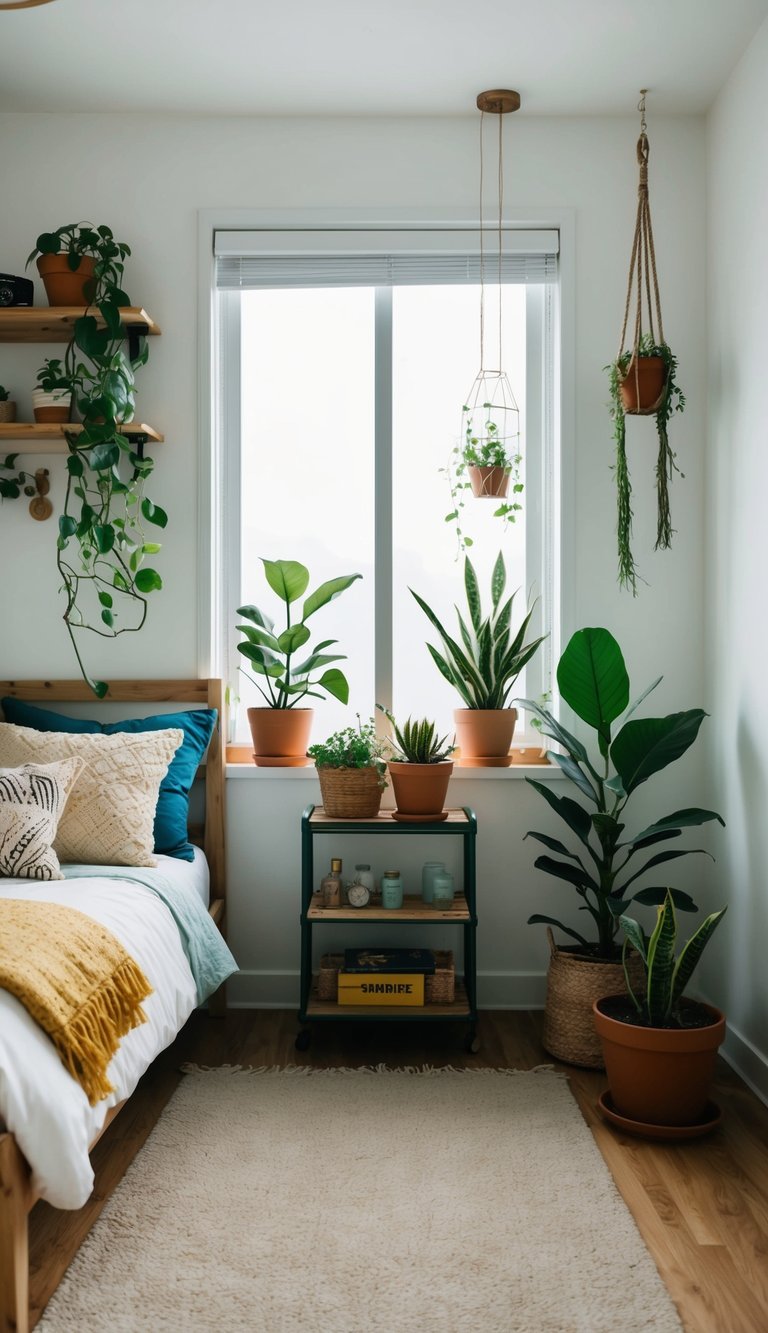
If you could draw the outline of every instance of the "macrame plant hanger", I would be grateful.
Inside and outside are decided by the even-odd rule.
[[[513,90],[495,89],[478,94],[476,104],[481,113],[480,128],[479,253],[480,265],[480,368],[464,401],[459,452],[462,457],[461,471],[466,470],[467,480],[460,485],[470,487],[475,497],[497,500],[498,506],[494,513],[507,521],[514,521],[515,513],[522,508],[518,497],[524,488],[520,479],[522,460],[519,409],[508,378],[502,367],[503,176],[503,151],[502,122],[505,115],[520,108],[520,94]],[[485,271],[486,262],[483,216],[484,173],[483,150],[483,130],[486,113],[498,117],[497,184],[498,213],[496,226],[498,298],[498,358],[495,367],[486,367]],[[507,499],[511,480],[513,495]]]
[[[674,384],[675,361],[664,335],[649,197],[648,176],[649,145],[645,113],[646,90],[642,89],[638,108],[641,120],[636,150],[639,173],[637,213],[629,270],[624,315],[617,358],[612,369],[613,409],[616,444],[616,476],[618,496],[618,522],[619,583],[636,593],[637,572],[630,542],[632,525],[631,490],[626,452],[624,415],[655,415],[657,424],[658,450],[655,470],[657,497],[657,533],[655,549],[669,549],[673,532],[670,513],[669,484],[676,466],[674,454],[669,445],[667,425],[672,410],[682,410],[685,400]],[[633,298],[635,303],[631,350],[625,346]]]

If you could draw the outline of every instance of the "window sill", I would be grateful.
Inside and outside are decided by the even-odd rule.
[[[507,768],[466,768],[456,765],[452,777],[453,782],[501,781],[518,780],[531,777],[547,782],[565,780],[566,776],[557,765],[549,764],[514,764]],[[242,780],[304,782],[318,780],[313,764],[298,768],[266,767],[257,766],[251,760],[226,763],[226,779]]]

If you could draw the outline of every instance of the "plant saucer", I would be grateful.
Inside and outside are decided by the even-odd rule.
[[[442,822],[448,818],[449,811],[445,810],[432,814],[419,814],[403,813],[395,810],[391,812],[392,814],[392,819],[398,822],[413,823],[427,823]]]
[[[685,1140],[701,1137],[709,1133],[720,1125],[722,1118],[721,1108],[712,1101],[707,1102],[701,1118],[691,1125],[660,1125],[638,1121],[622,1115],[614,1108],[609,1091],[605,1090],[598,1098],[597,1105],[600,1112],[608,1122],[630,1134],[652,1139]]]
[[[273,767],[299,767],[312,765],[313,761],[308,756],[261,756],[254,753],[252,756],[255,764],[258,766]]]

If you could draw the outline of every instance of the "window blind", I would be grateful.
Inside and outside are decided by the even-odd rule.
[[[480,237],[476,230],[328,230],[318,231],[216,231],[214,241],[216,284],[219,290],[298,287],[480,284],[481,276]],[[505,228],[502,232],[502,253],[499,265],[498,229],[484,231],[482,273],[485,284],[502,283],[551,283],[557,280],[559,237],[557,230],[524,230]]]

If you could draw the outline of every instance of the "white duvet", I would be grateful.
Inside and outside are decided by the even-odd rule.
[[[153,1059],[171,1042],[196,1006],[196,987],[172,917],[164,902],[144,886],[126,880],[92,878],[41,883],[9,879],[0,881],[0,899],[24,897],[71,906],[95,918],[115,935],[146,975],[154,991],[142,1005],[148,1020],[125,1036],[107,1071],[115,1092],[92,1108],[78,1082],[65,1070],[52,1043],[15,997],[0,989],[0,1124],[12,1131],[33,1172],[33,1186],[52,1206],[73,1209],[83,1206],[91,1192],[94,1178],[87,1148],[101,1130],[108,1108],[128,1097]],[[188,892],[207,895],[207,866],[200,852],[194,864],[158,856],[158,872],[188,886]]]

